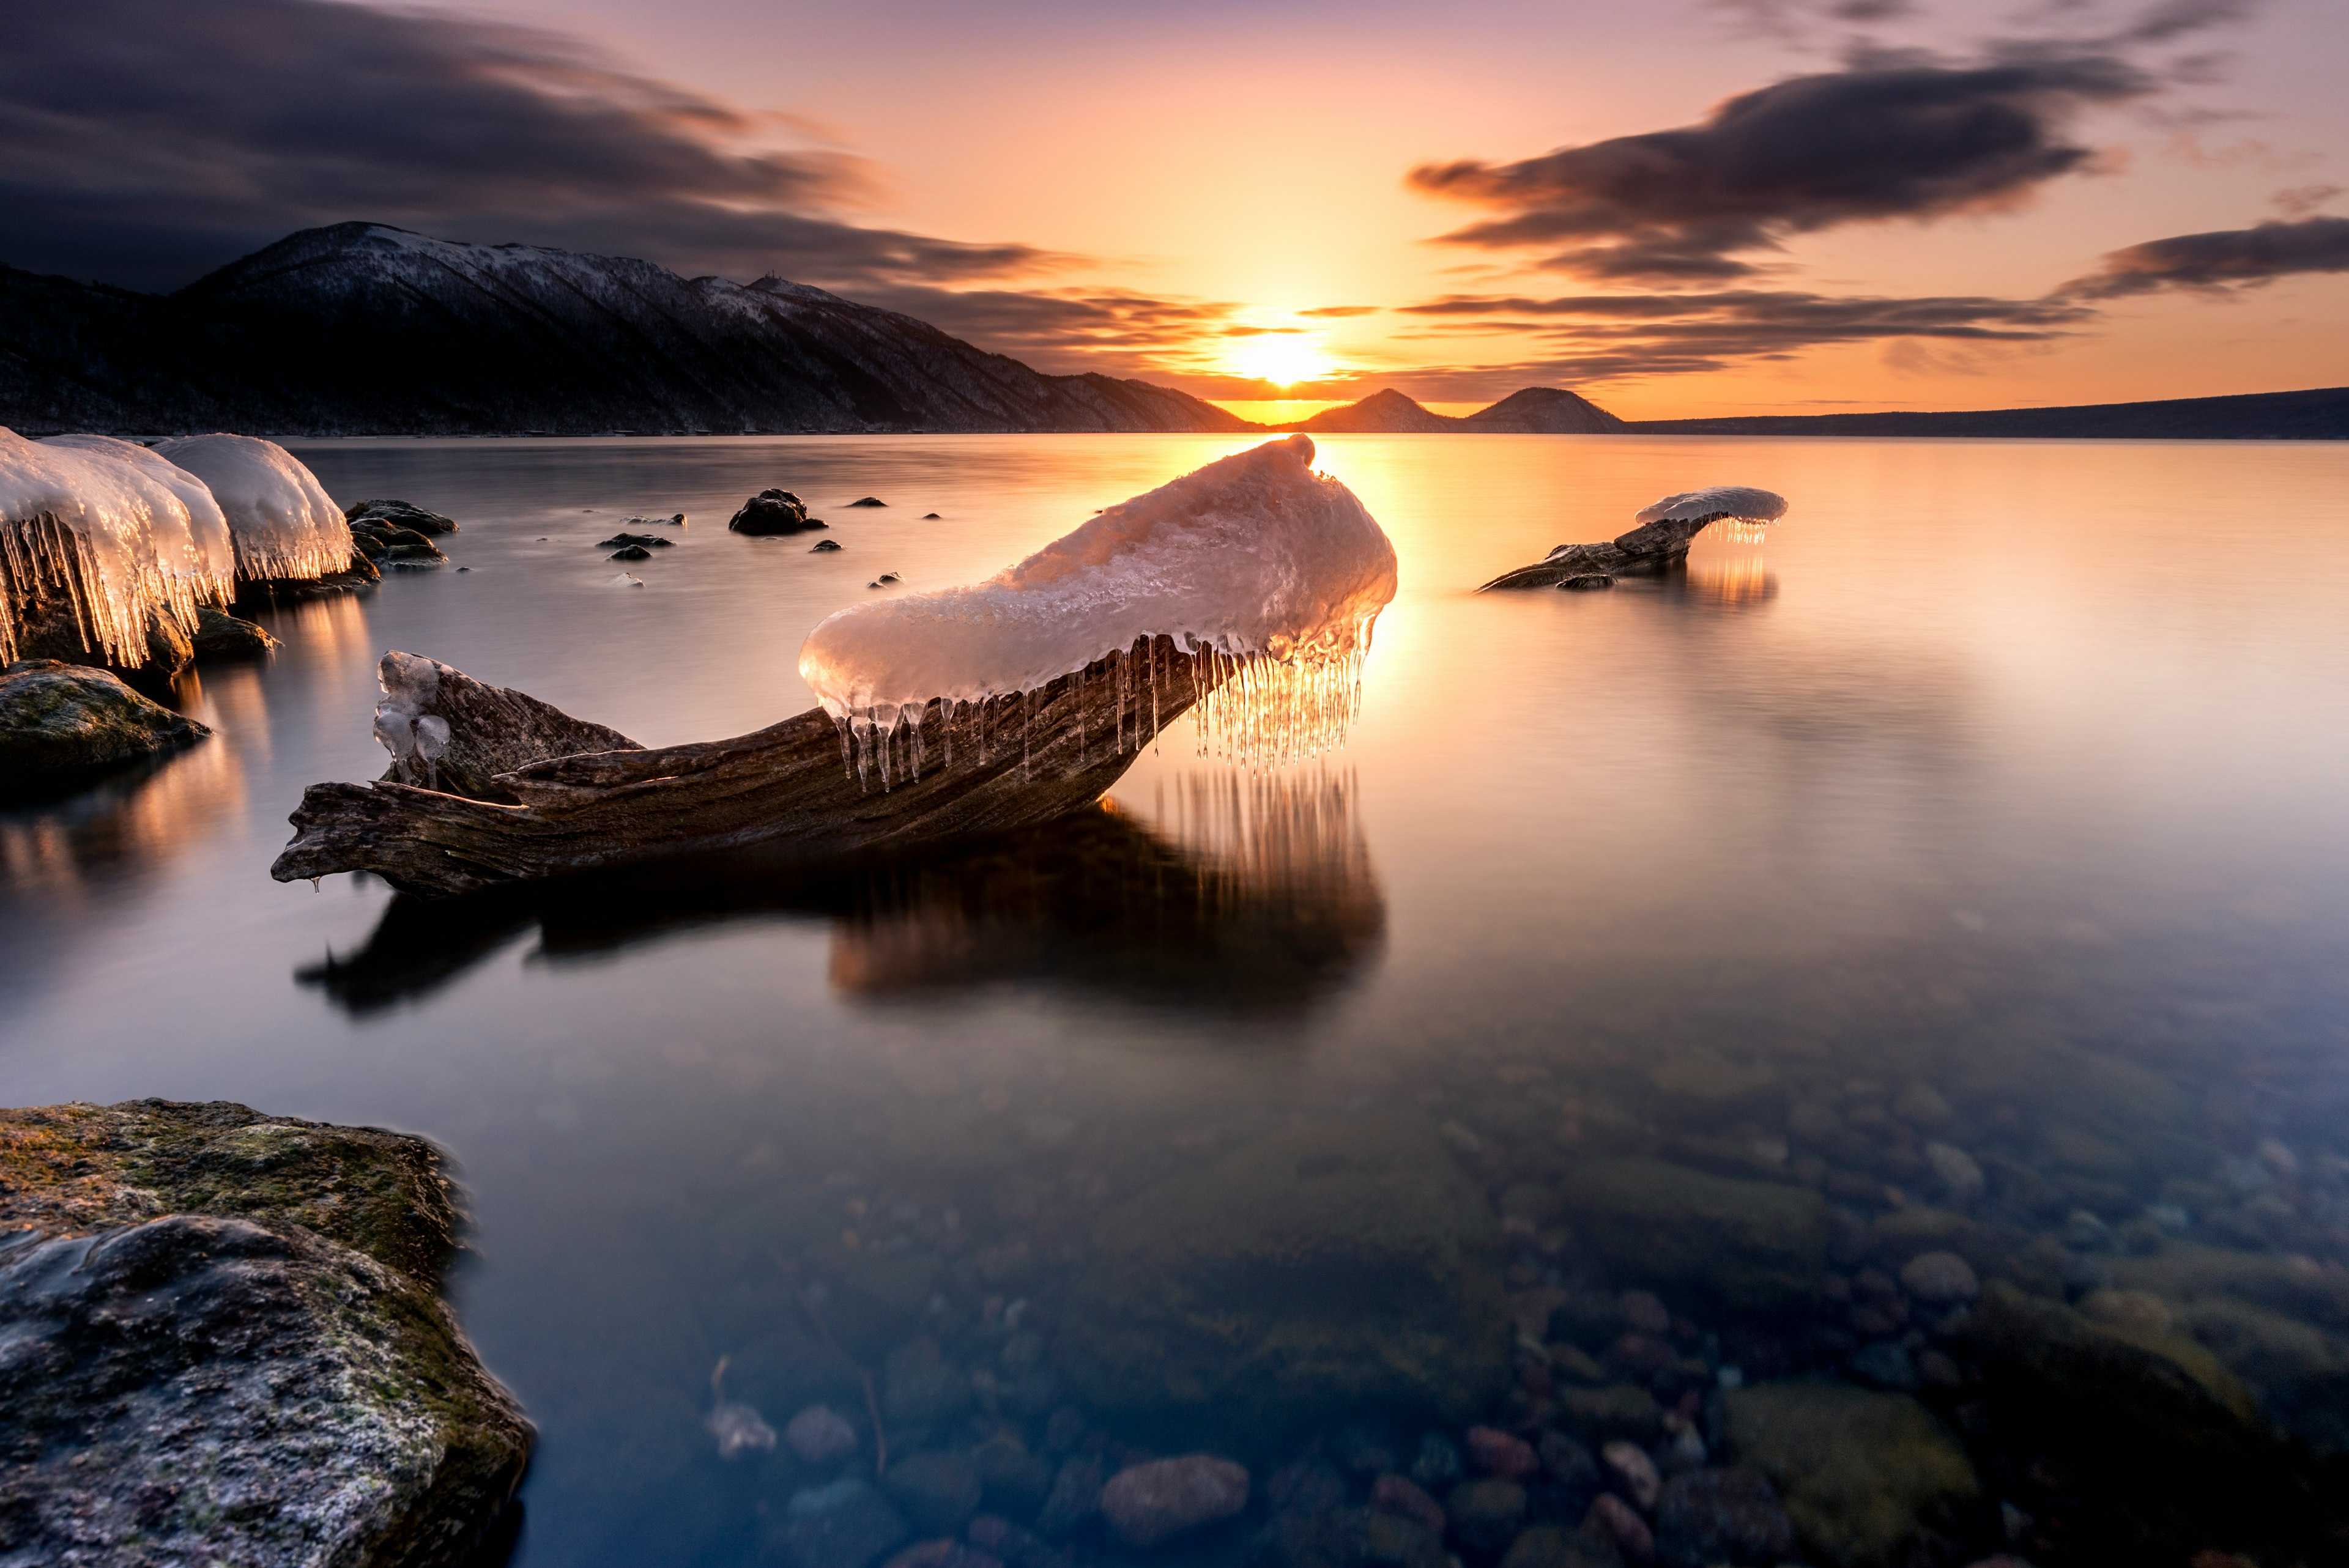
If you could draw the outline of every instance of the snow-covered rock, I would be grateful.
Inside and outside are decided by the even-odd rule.
[[[356,550],[350,526],[313,473],[283,447],[264,439],[224,432],[160,441],[154,451],[204,481],[225,516],[234,546],[238,576],[247,580],[315,579],[347,569]]]

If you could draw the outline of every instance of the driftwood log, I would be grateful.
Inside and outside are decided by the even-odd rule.
[[[391,771],[373,784],[314,784],[290,819],[297,832],[270,869],[280,882],[368,870],[405,892],[440,897],[527,880],[742,849],[827,855],[1030,826],[1081,810],[1109,789],[1151,738],[1218,679],[1161,635],[1029,692],[953,705],[935,701],[885,732],[839,724],[819,708],[734,739],[655,748],[413,655],[387,655],[377,727],[394,758]]]
[[[1539,588],[1595,589],[1609,587],[1618,577],[1659,575],[1683,562],[1696,536],[1711,524],[1735,515],[1719,511],[1701,517],[1661,520],[1642,525],[1607,542],[1561,545],[1538,562],[1506,573],[1481,586],[1478,592]]]

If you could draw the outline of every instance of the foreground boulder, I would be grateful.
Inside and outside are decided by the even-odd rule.
[[[215,606],[204,604],[198,609],[198,626],[193,641],[194,655],[199,659],[224,660],[264,657],[281,645],[274,636],[259,624],[235,616]]]
[[[1103,1215],[1071,1303],[1064,1336],[1065,1365],[1086,1400],[1151,1429],[1238,1450],[1282,1441],[1325,1418],[1330,1408],[1385,1410],[1462,1425],[1498,1398],[1507,1377],[1512,1331],[1497,1262],[1499,1227],[1479,1188],[1460,1171],[1431,1129],[1411,1119],[1368,1118],[1268,1137],[1200,1171],[1164,1181]]]
[[[204,725],[141,696],[106,670],[49,659],[28,659],[0,667],[0,783],[21,781],[38,775],[106,767],[132,761],[201,739],[212,733]]]
[[[792,534],[827,527],[823,521],[808,517],[804,503],[792,492],[771,488],[748,500],[728,522],[731,531],[761,536]]]
[[[358,1564],[418,1568],[462,1562],[506,1506],[529,1459],[533,1431],[510,1396],[482,1369],[438,1293],[460,1222],[436,1150],[420,1140],[388,1132],[266,1118],[242,1106],[144,1101],[0,1110],[0,1559],[10,1563]]]

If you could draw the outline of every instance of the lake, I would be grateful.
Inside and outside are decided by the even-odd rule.
[[[2097,1470],[2158,1418],[2116,1401],[2069,1448],[2002,1415],[2001,1353],[1966,1325],[2052,1303],[2130,1354],[2168,1355],[2309,1453],[2349,1447],[2349,533],[2344,445],[1406,436],[1327,438],[1319,462],[1363,498],[1402,559],[1345,747],[1267,775],[1202,758],[1185,719],[1138,759],[1102,810],[1062,828],[893,861],[678,878],[488,906],[411,903],[367,878],[279,885],[266,874],[305,785],[382,772],[368,724],[383,652],[419,653],[659,745],[744,733],[812,706],[795,660],[808,630],[891,571],[915,590],[985,577],[1112,504],[1249,442],[1174,436],[324,442],[295,445],[338,501],[393,495],[459,518],[449,566],[262,616],[285,646],[267,665],[205,669],[181,695],[215,739],[76,797],[0,813],[0,1099],[16,1105],[160,1096],[423,1132],[452,1150],[477,1225],[454,1289],[466,1327],[542,1429],[516,1562],[568,1568],[810,1561],[806,1522],[843,1501],[933,1534],[980,1507],[1096,1553],[1099,1522],[1047,1517],[1088,1465],[1204,1447],[1251,1467],[1249,1512],[1157,1555],[1349,1562],[1328,1524],[1391,1471],[1444,1499],[1472,1424],[1558,1435],[1519,1496],[1455,1494],[1455,1550],[1487,1562],[1526,1520],[1579,1526],[1598,1481],[1574,1453],[1627,1438],[1674,1470],[1813,1445],[1864,1470],[1896,1524],[1849,1561],[1970,1561],[2011,1547],[2045,1564],[2225,1544],[2145,1457]],[[1599,593],[1472,593],[1562,542],[1610,539],[1658,495],[1722,482],[1772,488],[1793,506],[1763,543],[1701,539],[1683,574]],[[853,1457],[721,1456],[706,1419],[721,1357],[726,1391],[776,1428],[822,1403],[854,1434]],[[802,495],[843,550],[728,534],[727,515],[767,485]],[[692,520],[626,587],[595,542],[637,513]],[[955,1455],[852,1498],[885,1433],[894,1457]]]

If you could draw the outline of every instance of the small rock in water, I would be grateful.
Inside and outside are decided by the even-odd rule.
[[[1925,1156],[1954,1202],[1967,1202],[1978,1197],[1984,1191],[1986,1184],[1984,1175],[1978,1163],[1964,1150],[1948,1143],[1933,1141],[1925,1145]]]
[[[1133,1466],[1110,1480],[1101,1490],[1100,1511],[1113,1531],[1129,1546],[1143,1550],[1186,1532],[1238,1514],[1246,1509],[1249,1491],[1249,1472],[1237,1463],[1208,1454],[1194,1454]]]
[[[977,1467],[968,1456],[951,1453],[931,1452],[913,1455],[890,1468],[883,1485],[918,1534],[953,1534],[978,1511],[984,1489]]]
[[[644,587],[644,582],[629,573],[624,572],[605,581],[607,585],[621,587]]]
[[[1443,1506],[1418,1485],[1400,1475],[1381,1476],[1373,1485],[1369,1504],[1374,1510],[1414,1520],[1440,1535],[1445,1528],[1446,1518]]]
[[[1587,1494],[1597,1490],[1602,1482],[1597,1461],[1587,1447],[1555,1430],[1543,1433],[1538,1450],[1543,1468],[1552,1482],[1568,1491]]]
[[[1412,1479],[1423,1488],[1444,1490],[1458,1482],[1464,1473],[1464,1461],[1458,1447],[1444,1433],[1431,1431],[1423,1436],[1411,1471]]]
[[[863,1568],[905,1542],[910,1532],[895,1509],[876,1490],[861,1480],[846,1479],[794,1494],[785,1506],[778,1535],[787,1559],[801,1568]]]
[[[1947,1125],[1954,1117],[1954,1110],[1943,1096],[1930,1084],[1918,1080],[1909,1083],[1896,1099],[1891,1109],[1893,1116],[1916,1127],[1936,1129]]]
[[[878,582],[885,584],[895,583],[900,581],[899,575],[894,573],[883,573]]]
[[[821,521],[809,518],[803,502],[790,491],[771,488],[748,500],[730,521],[729,531],[757,536],[785,535],[826,526]]]
[[[786,1426],[783,1440],[797,1457],[809,1465],[827,1465],[855,1452],[859,1441],[854,1428],[842,1417],[824,1405],[813,1405],[801,1410]]]
[[[193,649],[197,658],[263,657],[279,645],[277,640],[258,624],[233,616],[215,606],[208,604],[198,607],[198,627],[193,638]]]
[[[1663,1483],[1652,1460],[1645,1450],[1631,1442],[1619,1439],[1605,1443],[1600,1451],[1600,1463],[1609,1482],[1642,1511],[1653,1510]]]
[[[607,558],[616,561],[642,561],[649,558],[651,552],[641,546],[632,544],[610,553]]]
[[[1605,574],[1580,574],[1565,579],[1557,585],[1560,591],[1581,592],[1609,589],[1614,585],[1614,578]]]
[[[1610,1492],[1601,1494],[1593,1501],[1583,1522],[1584,1530],[1612,1544],[1623,1559],[1631,1563],[1652,1563],[1656,1554],[1656,1543],[1651,1528],[1629,1504]]]
[[[1699,1470],[1676,1478],[1664,1488],[1659,1507],[1656,1542],[1659,1554],[1669,1568],[1701,1568],[1722,1563],[1777,1563],[1795,1555],[1795,1529],[1768,1480],[1750,1470]]]
[[[1671,1315],[1660,1298],[1651,1292],[1632,1290],[1622,1293],[1619,1304],[1624,1320],[1628,1326],[1643,1334],[1660,1336],[1670,1332]]]
[[[1911,1296],[1928,1304],[1945,1305],[1973,1300],[1980,1293],[1980,1282],[1972,1267],[1962,1258],[1950,1252],[1928,1252],[1912,1258],[1900,1271],[1900,1284]]]
[[[1515,1535],[1525,1519],[1528,1500],[1525,1488],[1511,1480],[1493,1477],[1455,1487],[1444,1504],[1453,1532],[1473,1552],[1488,1554],[1500,1553]]]
[[[1522,1439],[1494,1428],[1481,1426],[1470,1428],[1465,1435],[1468,1456],[1479,1470],[1514,1480],[1521,1480],[1539,1471],[1541,1462],[1534,1449]]]
[[[1851,1370],[1862,1380],[1878,1387],[1903,1391],[1914,1391],[1920,1384],[1920,1375],[1907,1348],[1896,1341],[1878,1341],[1863,1347],[1851,1359]]]
[[[1047,1498],[1037,1517],[1036,1528],[1048,1537],[1065,1536],[1099,1511],[1103,1482],[1103,1467],[1098,1455],[1080,1455],[1063,1462]]]
[[[870,495],[848,503],[850,507],[864,508],[878,508],[885,507],[888,504]]]
[[[923,514],[922,521],[930,521],[940,520],[940,514],[934,511],[928,513]]]
[[[811,552],[838,552],[843,548],[837,540],[826,539],[819,542],[811,547]]]

